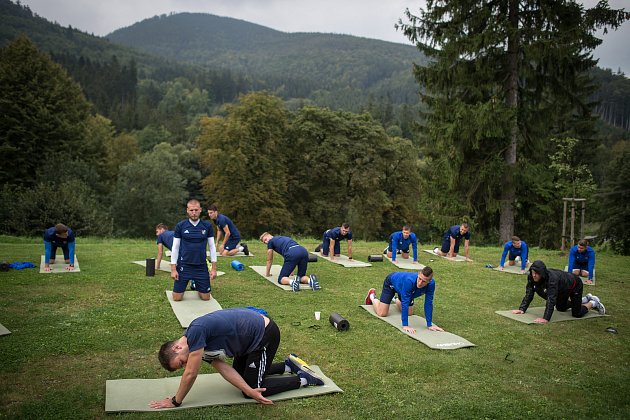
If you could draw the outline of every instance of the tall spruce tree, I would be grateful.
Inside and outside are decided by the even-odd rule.
[[[532,172],[532,165],[538,165],[544,171],[550,151],[546,143],[549,138],[568,135],[581,138],[589,134],[593,121],[587,99],[592,88],[586,71],[596,64],[591,52],[602,41],[595,36],[596,30],[609,27],[616,28],[630,16],[622,10],[610,10],[607,1],[600,1],[593,9],[585,9],[575,1],[557,0],[429,0],[417,16],[406,10],[407,22],[399,21],[398,27],[431,59],[426,67],[415,66],[416,78],[424,88],[423,99],[429,106],[425,147],[433,171],[434,185],[445,185],[444,193],[434,205],[434,213],[444,217],[434,222],[445,224],[467,212],[471,213],[478,229],[493,234],[498,223],[500,240],[507,241],[514,232],[515,210],[521,192],[531,187],[522,183],[535,181],[535,177],[519,176],[524,172]]]

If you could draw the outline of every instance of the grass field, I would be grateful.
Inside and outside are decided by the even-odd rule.
[[[523,296],[525,278],[484,268],[485,263],[498,264],[501,248],[471,247],[472,263],[454,263],[420,252],[420,262],[433,267],[437,284],[433,322],[475,343],[478,347],[448,351],[432,350],[358,308],[370,286],[380,291],[384,277],[396,267],[386,261],[367,268],[346,268],[321,260],[308,268],[319,276],[322,292],[286,292],[264,280],[249,268],[240,273],[229,267],[230,258],[219,258],[219,269],[228,273],[213,283],[213,294],[223,307],[253,305],[266,309],[280,326],[282,337],[278,358],[292,352],[317,365],[343,389],[345,393],[279,402],[272,406],[248,405],[203,408],[153,414],[124,414],[120,417],[201,418],[298,418],[302,419],[403,418],[630,418],[630,381],[629,258],[602,253],[597,254],[597,285],[584,288],[603,300],[611,317],[538,325],[525,325],[496,315],[493,311],[517,308]],[[105,418],[105,380],[131,378],[161,378],[172,374],[161,368],[155,357],[160,344],[183,333],[163,293],[173,285],[167,272],[147,278],[142,267],[129,263],[156,255],[153,241],[78,238],[77,249],[81,273],[38,275],[38,268],[0,273],[0,323],[13,332],[0,338],[0,418]],[[0,237],[0,260],[38,262],[44,248],[40,239]],[[563,268],[567,259],[558,251],[531,249],[530,259],[542,259],[549,267]],[[354,241],[355,258],[366,261],[368,255],[381,252],[385,243]],[[264,245],[250,240],[250,248],[257,257],[239,259],[247,265],[264,265]],[[349,331],[340,333],[327,322],[330,312],[338,312],[350,321]],[[317,241],[304,239],[300,242],[312,251]],[[536,296],[531,306],[543,306],[545,302]],[[610,325],[618,328],[618,335],[604,331]],[[201,373],[214,373],[210,365],[203,365]],[[315,322],[313,312],[322,311],[322,320]],[[283,260],[276,254],[274,264]],[[422,316],[422,304],[416,306]],[[318,323],[320,329],[308,328]]]

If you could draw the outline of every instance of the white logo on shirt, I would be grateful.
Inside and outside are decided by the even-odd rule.
[[[206,230],[202,230],[202,234],[205,235],[206,234]]]
[[[185,233],[189,233],[189,231],[187,229],[183,232]]]
[[[255,370],[256,366],[254,362],[253,361],[249,366],[250,368],[254,368]]]

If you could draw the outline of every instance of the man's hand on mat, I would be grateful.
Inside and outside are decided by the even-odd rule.
[[[523,314],[524,312],[522,310],[518,309],[516,310],[512,310],[512,313],[515,314]]]
[[[45,266],[44,269],[45,272],[50,272],[51,270],[50,266]]]
[[[593,281],[589,279],[587,280],[585,280],[584,283],[589,284],[593,284]]]
[[[266,388],[257,388],[255,389],[250,389],[252,390],[247,392],[247,395],[262,404],[273,404],[273,401],[270,400],[262,396],[262,392],[266,391]]]
[[[74,270],[74,266],[68,265],[67,267],[66,265],[66,270],[68,271],[72,271]]]
[[[415,329],[408,326],[404,326],[402,327],[403,331],[410,333],[410,334],[414,334],[416,331]]]
[[[498,269],[502,271],[504,270],[504,266],[499,266]]]
[[[156,400],[152,401],[149,405],[150,407],[155,409],[168,408],[172,408],[176,407],[172,404],[172,397],[167,397],[161,400]]]
[[[172,269],[171,272],[171,276],[174,280],[178,280],[178,273],[176,269]]]
[[[520,272],[520,274],[525,274],[525,270],[521,269]]]
[[[217,271],[215,270],[211,270],[210,275],[211,276],[211,280],[214,280],[217,276]]]
[[[549,321],[545,320],[547,319],[541,318],[537,318],[533,321],[536,323],[541,324],[545,324],[549,322]]]
[[[437,331],[441,332],[445,331],[441,328],[435,325],[433,325],[427,328],[432,331]]]

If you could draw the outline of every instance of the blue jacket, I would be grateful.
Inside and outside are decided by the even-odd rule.
[[[595,260],[595,251],[589,245],[584,253],[579,253],[577,244],[570,249],[569,256],[568,267],[567,271],[570,272],[576,267],[577,263],[582,264],[587,264],[589,274],[587,279],[591,280],[593,279]]]

